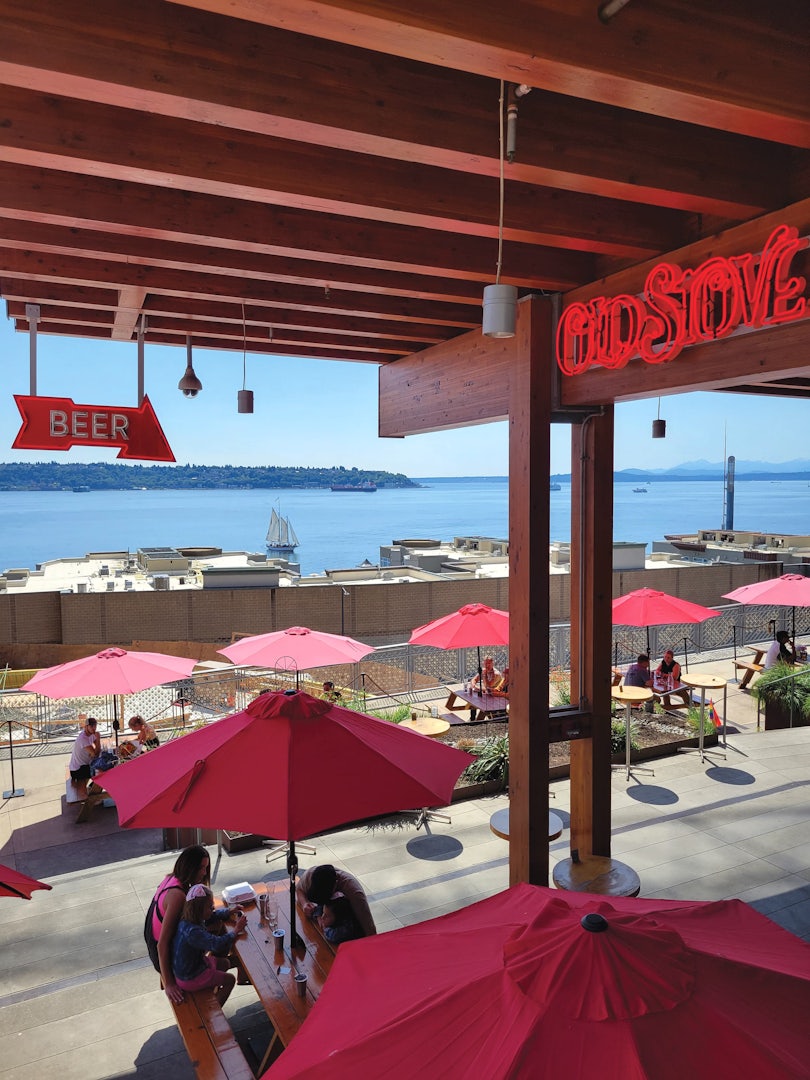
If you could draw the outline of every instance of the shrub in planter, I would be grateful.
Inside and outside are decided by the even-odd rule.
[[[611,754],[624,754],[626,751],[626,724],[624,718],[611,720]],[[634,726],[631,722],[630,733],[630,744],[631,750],[635,750],[639,749],[639,744],[635,737]]]
[[[792,721],[795,726],[810,724],[810,671],[797,669],[789,665],[778,663],[772,667],[763,671],[751,689],[752,695],[763,704],[765,711],[765,729],[770,730],[790,726],[792,712]]]
[[[463,775],[463,779],[470,782],[499,781],[505,788],[508,784],[509,770],[509,739],[508,735],[487,738],[476,747],[471,747],[470,752],[476,754],[476,761],[467,767]]]

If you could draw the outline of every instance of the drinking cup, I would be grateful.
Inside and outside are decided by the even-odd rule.
[[[282,928],[278,928],[273,931],[274,946],[278,950],[283,949],[284,943],[284,931]]]
[[[297,973],[295,979],[296,989],[298,996],[302,998],[306,996],[307,986],[307,977],[306,973]]]
[[[276,928],[278,919],[278,907],[277,902],[269,897],[267,897],[267,901],[265,917],[272,930]]]
[[[267,921],[268,913],[268,898],[266,894],[261,894],[258,898],[259,908],[261,921]]]

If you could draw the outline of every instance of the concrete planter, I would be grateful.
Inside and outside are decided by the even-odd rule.
[[[675,755],[679,749],[690,748],[699,748],[699,738],[695,736],[690,738],[680,739],[645,747],[631,751],[631,763]],[[570,764],[566,763],[549,768],[549,780],[564,778],[570,774]],[[719,737],[717,733],[709,733],[704,736],[704,748],[710,748],[718,745]],[[624,752],[611,755],[611,764],[622,765],[626,760]]]

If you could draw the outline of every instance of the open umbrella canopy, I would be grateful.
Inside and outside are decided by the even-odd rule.
[[[296,841],[340,824],[401,809],[449,803],[456,780],[473,758],[469,755],[380,719],[357,713],[298,691],[262,693],[244,710],[195,731],[105,774],[104,786],[115,800],[121,825],[133,827],[185,827],[227,829]]]
[[[356,662],[374,650],[373,646],[367,645],[349,637],[311,630],[306,627],[297,626],[280,631],[244,638],[219,651],[233,663],[241,665],[300,670],[310,667],[317,667]]]
[[[4,865],[0,865],[0,896],[16,897],[30,900],[34,890],[49,890],[53,887],[47,883],[41,882]]]
[[[743,604],[768,605],[796,607],[810,607],[810,577],[788,573],[775,578],[742,586],[723,596]]]
[[[354,1075],[465,1080],[471,1076],[533,1080],[599,1077],[608,1080],[674,1080],[750,1076],[765,1080],[806,1077],[810,1051],[810,947],[737,900],[706,903],[629,899],[602,899],[578,893],[563,893],[524,884],[440,918],[341,946],[330,976],[304,1027],[266,1075],[273,1079],[339,1080]]]
[[[508,645],[509,641],[509,613],[480,603],[470,603],[456,611],[417,628],[412,633],[409,640],[411,644],[432,646],[444,649],[470,648],[480,646]]]
[[[720,615],[718,611],[690,602],[660,591],[648,588],[642,588],[616,598],[612,603],[613,622],[617,625],[644,627],[658,625],[685,623],[697,623]]]
[[[120,648],[108,648],[96,654],[38,671],[21,689],[57,699],[75,697],[129,694],[190,676],[197,662],[195,659],[149,652],[128,651]]]

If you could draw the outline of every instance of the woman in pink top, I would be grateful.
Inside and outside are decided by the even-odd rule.
[[[181,917],[187,894],[193,884],[210,885],[210,855],[203,845],[194,845],[183,850],[177,859],[171,874],[164,878],[156,891],[156,900],[152,929],[157,944],[161,975],[167,997],[173,1002],[182,1002],[184,997],[182,989],[177,985],[172,966],[172,942]]]

